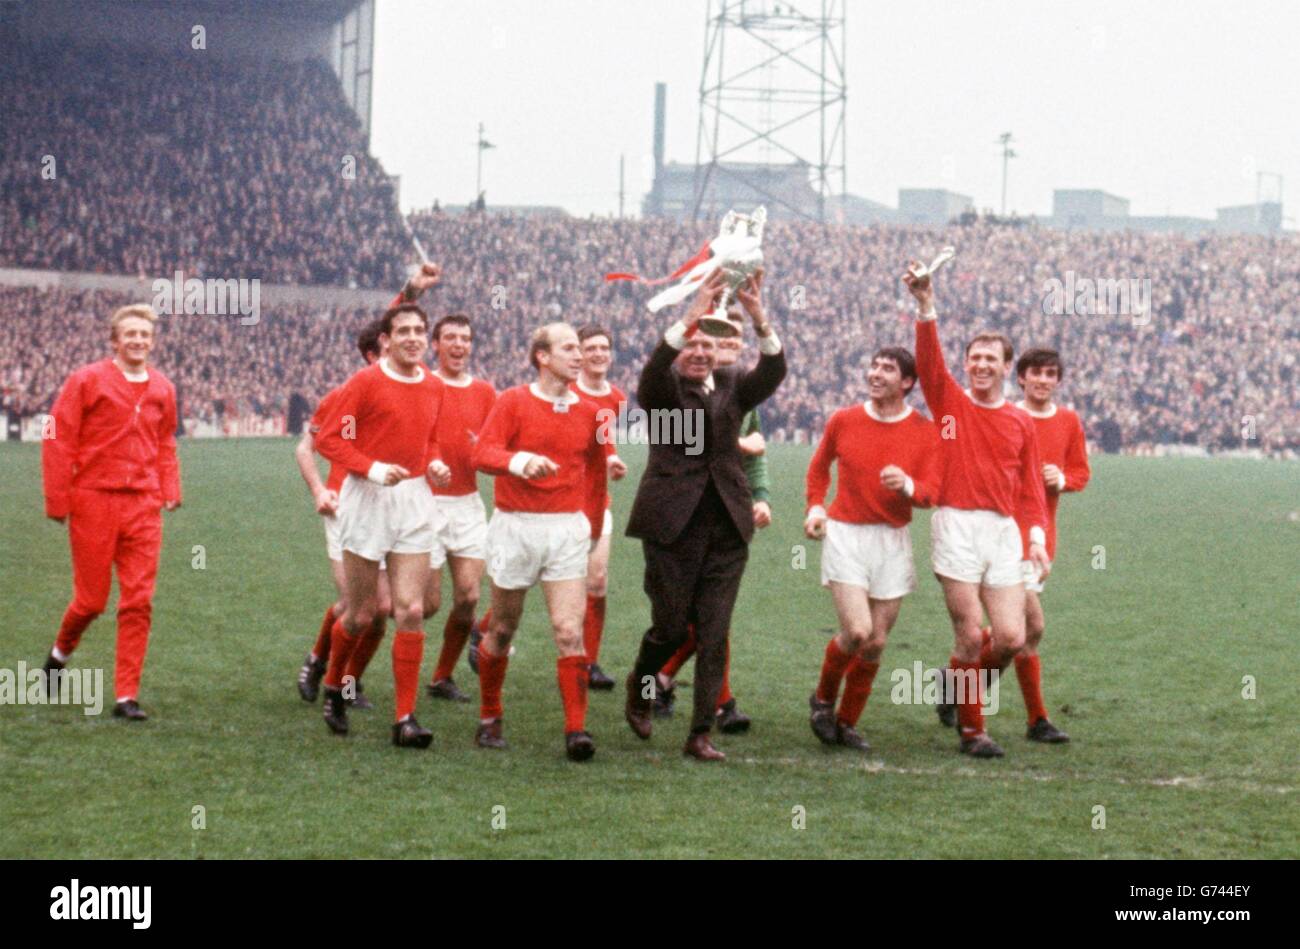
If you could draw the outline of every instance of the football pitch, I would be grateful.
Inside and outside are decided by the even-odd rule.
[[[891,702],[892,674],[947,661],[952,637],[937,585],[928,569],[928,512],[919,512],[912,532],[920,587],[904,604],[859,729],[874,745],[870,755],[819,746],[808,726],[808,703],[835,614],[819,580],[819,551],[801,530],[807,446],[772,445],[775,523],[756,537],[732,628],[732,682],[741,706],[755,721],[750,734],[716,739],[729,760],[709,766],[682,757],[692,692],[680,689],[676,718],[656,721],[653,740],[641,743],[622,720],[622,692],[591,694],[588,723],[599,751],[586,765],[565,760],[554,654],[539,590],[531,593],[504,689],[507,752],[476,750],[477,683],[462,659],[456,678],[476,702],[457,706],[421,697],[416,714],[435,735],[431,751],[398,750],[390,744],[392,681],[385,645],[365,679],[376,710],[352,713],[352,736],[335,738],[295,690],[296,673],[332,597],[321,527],[294,466],[290,440],[183,442],[184,507],[168,516],[141,702],[153,717],[140,725],[100,716],[69,706],[0,705],[0,858],[572,858],[940,858],[1279,858],[1300,854],[1296,713],[1300,700],[1297,575],[1300,558],[1300,466],[1274,462],[1098,457],[1088,491],[1062,499],[1059,560],[1047,587],[1043,687],[1051,716],[1074,740],[1064,747],[1029,744],[1015,675],[1005,678],[988,730],[1008,751],[1002,760],[976,761],[957,755],[955,732],[941,728],[931,706]],[[66,530],[43,518],[38,445],[0,445],[0,669],[42,663],[71,589]],[[627,448],[631,476],[613,488],[616,524],[602,665],[621,681],[648,621],[639,542],[620,536],[644,460],[644,449]],[[88,631],[69,668],[102,668],[110,690],[116,593],[107,613]],[[436,661],[444,613],[429,622],[422,681]]]

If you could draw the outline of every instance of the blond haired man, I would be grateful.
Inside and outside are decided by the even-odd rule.
[[[136,721],[147,717],[137,702],[141,672],[150,632],[152,601],[162,539],[162,509],[174,510],[182,501],[176,448],[177,409],[175,389],[162,373],[148,365],[157,317],[148,305],[131,305],[115,311],[109,324],[112,356],[75,370],[63,386],[44,425],[42,461],[46,516],[60,523],[67,522],[72,556],[74,595],[62,619],[54,646],[44,666],[51,689],[89,624],[105,609],[115,565],[119,584],[114,716]]]

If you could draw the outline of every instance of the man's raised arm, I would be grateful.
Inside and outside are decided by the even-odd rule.
[[[902,279],[918,303],[915,342],[917,375],[931,415],[939,425],[953,398],[961,394],[961,388],[946,367],[937,330],[937,318],[932,281],[928,272],[917,277],[917,269],[923,266],[917,261],[912,261]]]
[[[638,404],[645,410],[676,407],[678,396],[671,370],[672,364],[689,339],[697,331],[699,318],[713,310],[725,287],[722,271],[715,271],[698,290],[685,317],[668,328],[641,372],[636,393]]]

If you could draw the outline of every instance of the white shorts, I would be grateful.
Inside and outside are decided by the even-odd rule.
[[[1044,591],[1045,580],[1041,575],[1041,573],[1031,560],[1024,560],[1021,565],[1022,567],[1022,575],[1026,591],[1040,594]]]
[[[917,587],[909,528],[883,524],[857,524],[828,519],[821,557],[821,576],[824,587],[833,581],[864,588],[875,599],[895,599],[911,593]]]
[[[990,587],[1006,587],[1021,583],[1023,579],[1021,563],[1023,551],[1020,531],[1013,519],[991,511],[938,507],[931,519],[932,566],[935,574],[964,582],[977,583]]]
[[[334,562],[342,562],[342,551],[340,535],[339,520],[337,516],[323,515],[323,519],[326,538],[328,559]],[[386,570],[386,563],[381,559],[379,569]]]
[[[368,560],[382,561],[388,553],[430,553],[434,547],[443,516],[434,503],[431,490],[423,477],[409,478],[391,486],[382,486],[350,473],[340,490],[337,520],[341,548]]]
[[[487,528],[487,572],[497,587],[511,590],[528,589],[540,580],[551,581],[582,579],[586,578],[591,529],[587,518],[582,512],[562,513],[530,513],[501,511],[494,511]]]
[[[606,508],[604,512],[601,533],[601,537],[610,536],[613,532],[613,522],[611,509]]]
[[[435,546],[431,555],[431,568],[440,570],[448,556],[484,560],[486,556],[486,541],[487,521],[486,510],[480,495],[476,492],[460,496],[434,495],[434,501],[443,518],[442,528],[438,533]]]

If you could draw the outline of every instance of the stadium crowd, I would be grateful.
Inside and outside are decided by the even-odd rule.
[[[268,282],[377,287],[399,281],[406,242],[388,178],[369,152],[362,129],[340,94],[337,79],[323,62],[224,63],[201,56],[107,55],[103,48],[26,44],[4,48],[5,78],[0,91],[0,265],[160,277],[183,268],[187,277],[258,278]]]
[[[963,329],[945,333],[951,366],[961,366],[960,342],[978,326],[1006,331],[1020,350],[1029,345],[1058,347],[1067,365],[1061,399],[1079,411],[1092,442],[1117,450],[1183,443],[1217,450],[1258,447],[1273,453],[1300,450],[1300,244],[1291,238],[1243,236],[1198,238],[1131,232],[1068,232],[978,224],[937,229],[883,227],[866,230],[774,221],[766,234],[768,306],[789,352],[793,372],[763,411],[768,429],[815,436],[835,407],[865,398],[865,364],[877,345],[912,345],[911,309],[898,275],[911,257],[927,258],[946,243],[957,247],[957,258],[938,280],[940,316]],[[604,322],[616,336],[615,383],[629,391],[667,319],[644,310],[652,288],[602,280],[607,271],[631,271],[655,278],[669,273],[708,240],[710,227],[670,222],[421,213],[411,223],[445,271],[444,285],[423,301],[434,315],[461,310],[475,319],[475,371],[502,387],[526,380],[525,341],[532,328],[550,319]],[[158,364],[176,380],[186,416],[211,419],[227,412],[286,413],[295,392],[310,404],[357,365],[350,338],[369,313],[263,306],[262,320],[251,327],[230,316],[163,317]],[[102,320],[125,299],[116,294],[8,288],[0,292],[0,377],[10,409],[24,415],[45,411],[66,372],[103,352]],[[1048,280],[1076,277],[1150,280],[1151,313],[1045,313]]]

